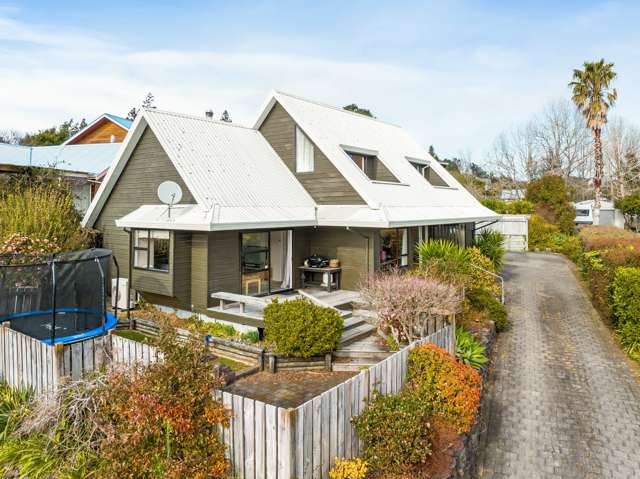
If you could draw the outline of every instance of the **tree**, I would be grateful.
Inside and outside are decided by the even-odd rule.
[[[640,217],[640,192],[636,192],[636,193],[626,196],[620,199],[615,202],[615,207],[621,210],[625,218],[625,223],[629,226],[633,223],[634,219]]]
[[[607,115],[609,110],[615,103],[617,99],[617,92],[615,88],[611,88],[611,84],[617,75],[613,70],[614,64],[601,59],[599,62],[584,62],[584,70],[575,69],[573,75],[573,81],[568,84],[572,91],[572,100],[583,115],[593,136],[595,153],[594,157],[595,163],[594,185],[595,195],[593,211],[593,224],[598,226],[600,219],[600,212],[602,196],[602,180],[604,167],[601,137],[602,129],[607,122]]]
[[[155,97],[150,91],[145,97],[140,108],[145,109],[156,109],[155,102]],[[130,111],[129,111],[127,115],[127,119],[131,120],[135,120],[140,110],[135,108],[137,107],[132,107]]]
[[[615,200],[626,196],[640,189],[640,129],[629,124],[621,118],[615,118],[609,122],[604,132],[603,151],[605,167],[605,176],[609,177],[611,199]]]
[[[526,200],[530,201],[536,205],[536,213],[541,216],[547,221],[558,226],[563,233],[570,234],[574,229],[575,211],[571,199],[571,191],[562,177],[557,175],[546,175],[541,178],[533,181],[528,184],[526,194]]]
[[[345,110],[361,114],[362,115],[367,116],[373,118],[377,118],[371,113],[370,109],[360,108],[357,104],[353,103],[342,108]]]
[[[436,161],[440,161],[440,159],[436,152],[435,153],[435,149],[433,145],[430,145],[428,151],[429,155],[433,157]]]
[[[227,110],[224,110],[220,118],[220,121],[224,122],[231,123],[232,121],[229,114]]]
[[[23,141],[23,137],[21,133],[15,130],[4,130],[0,132],[0,143],[7,144],[15,145],[19,144]]]
[[[82,119],[80,122],[76,122],[72,119],[64,122],[56,128],[55,126],[44,130],[40,130],[36,133],[26,134],[22,139],[21,144],[29,146],[44,146],[57,145],[61,144],[87,126],[86,120]]]

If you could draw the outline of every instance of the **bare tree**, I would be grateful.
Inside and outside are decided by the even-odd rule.
[[[21,143],[23,136],[21,133],[15,130],[2,130],[0,133],[0,143],[16,145]]]
[[[616,199],[637,191],[640,187],[640,129],[627,123],[624,119],[617,117],[608,123],[604,132],[603,150],[605,167],[605,179],[609,182],[611,199]]]

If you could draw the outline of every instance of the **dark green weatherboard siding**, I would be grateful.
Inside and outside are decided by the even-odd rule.
[[[120,265],[120,273],[122,277],[128,277],[129,252],[128,233],[115,225],[115,220],[129,214],[143,204],[161,204],[157,196],[158,185],[163,181],[172,180],[179,184],[183,191],[183,203],[195,203],[194,199],[172,164],[152,131],[148,127],[141,137],[121,175],[117,181],[96,222],[95,228],[102,232],[104,246],[112,250]],[[182,233],[177,236],[172,235],[172,245],[171,249],[172,269],[169,273],[152,272],[134,269],[132,287],[151,293],[170,297],[176,294],[184,297],[178,298],[181,302],[188,301],[189,294],[187,284],[190,272],[190,265],[185,264],[185,257],[190,241],[190,234]]]
[[[276,103],[260,128],[261,133],[315,201],[320,204],[365,204],[364,201],[350,184],[318,148],[314,144],[314,171],[307,173],[296,173],[296,167],[295,122],[280,104]]]

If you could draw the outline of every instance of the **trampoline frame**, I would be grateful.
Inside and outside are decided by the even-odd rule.
[[[115,327],[117,323],[119,296],[119,279],[120,275],[118,262],[110,250],[109,253],[88,258],[76,259],[57,259],[57,254],[52,254],[50,261],[27,264],[12,264],[0,266],[4,268],[22,268],[47,265],[51,268],[52,288],[52,308],[47,310],[37,310],[14,313],[0,317],[0,323],[20,318],[25,318],[32,316],[47,314],[51,314],[51,338],[39,340],[48,345],[59,344],[67,344],[84,340],[104,334],[109,330]],[[56,276],[56,264],[64,264],[77,263],[91,261],[96,263],[100,274],[102,311],[78,308],[56,308],[57,291]],[[96,314],[102,316],[102,325],[79,333],[68,336],[56,337],[56,317],[58,312],[64,313],[72,312]],[[100,260],[108,256],[113,260],[116,271],[116,282],[114,314],[107,312],[106,289],[106,278]]]

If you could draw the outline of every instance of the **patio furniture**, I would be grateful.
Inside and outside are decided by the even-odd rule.
[[[334,289],[340,289],[340,286],[342,267],[330,267],[318,268],[303,266],[297,268],[301,274],[301,287],[304,288],[309,284],[318,284],[326,288],[327,292],[331,292]],[[314,274],[318,274],[322,274],[322,281],[318,283],[313,281]]]

